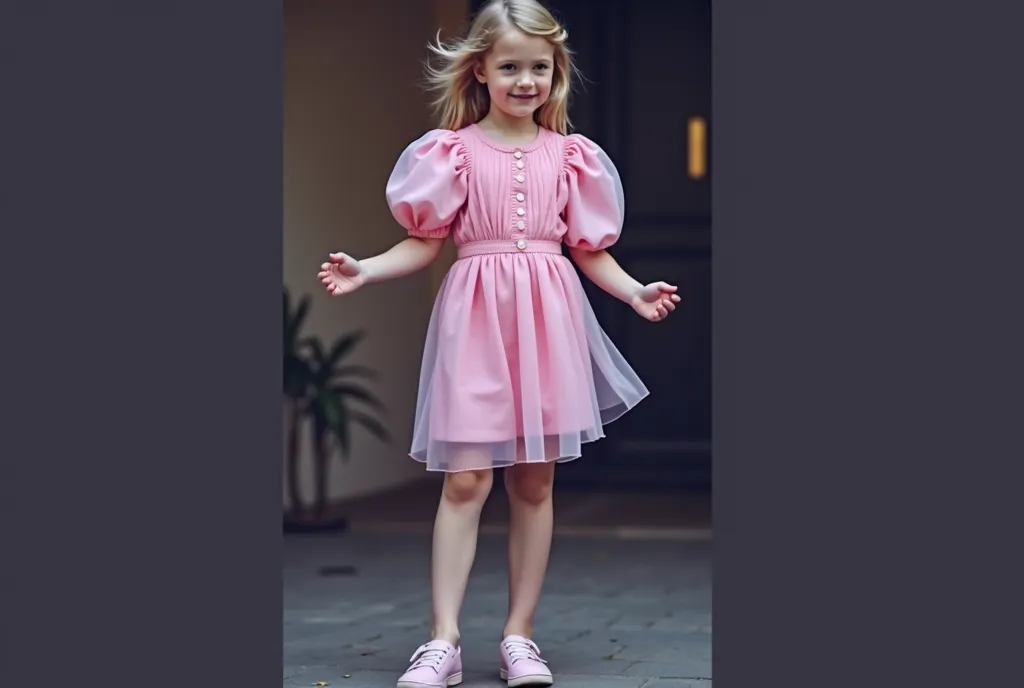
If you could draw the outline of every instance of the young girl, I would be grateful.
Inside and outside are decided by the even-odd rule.
[[[441,125],[404,149],[387,184],[386,197],[394,216],[410,237],[380,255],[358,261],[343,253],[331,254],[318,276],[331,295],[347,294],[364,285],[405,276],[430,265],[450,235],[459,255],[440,288],[427,332],[410,456],[432,470],[446,473],[434,528],[432,576],[433,638],[416,650],[397,688],[438,688],[461,683],[462,671],[458,617],[476,549],[479,515],[492,486],[494,468],[502,468],[511,508],[509,543],[509,609],[499,649],[500,674],[510,687],[552,685],[552,676],[530,636],[553,535],[552,490],[555,463],[581,457],[581,444],[604,437],[603,427],[645,398],[648,391],[601,329],[571,263],[562,253],[563,243],[582,272],[605,291],[631,306],[643,318],[656,323],[675,310],[677,288],[660,281],[644,286],[625,273],[605,250],[617,240],[624,218],[623,192],[613,163],[597,144],[578,134],[568,135],[567,103],[572,66],[564,29],[535,0],[493,0],[478,14],[466,39],[451,47],[435,46],[444,66],[429,73],[440,92]]]

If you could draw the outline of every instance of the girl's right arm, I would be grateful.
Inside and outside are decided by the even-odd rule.
[[[409,237],[383,253],[360,261],[344,253],[333,253],[329,255],[329,262],[322,264],[318,277],[330,294],[335,296],[350,293],[367,284],[400,278],[418,271],[430,265],[439,255],[444,239]]]
[[[384,253],[358,261],[364,275],[365,283],[369,284],[403,277],[426,268],[437,259],[445,240],[429,238],[410,237],[400,242]],[[344,254],[330,254],[333,263],[336,257]]]
[[[469,155],[457,132],[437,129],[427,132],[403,150],[387,182],[385,195],[393,217],[407,232],[409,237],[382,254],[359,261],[343,253],[330,254],[329,262],[323,264],[318,275],[331,295],[348,293],[366,284],[399,278],[425,268],[437,258],[453,222],[468,198]]]

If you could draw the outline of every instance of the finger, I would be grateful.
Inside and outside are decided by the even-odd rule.
[[[674,311],[676,305],[669,300],[666,300],[662,302],[663,307],[669,312]]]
[[[681,301],[681,297],[675,294],[674,294],[670,297],[673,302],[678,303]]]
[[[663,293],[671,293],[676,291],[677,287],[673,285],[670,285],[664,282],[657,282],[656,285],[659,291]]]
[[[331,253],[329,256],[331,262],[340,265],[346,262],[348,256],[344,253]]]
[[[663,307],[665,306],[659,306],[657,310],[658,313],[661,318],[667,317],[667,310]]]

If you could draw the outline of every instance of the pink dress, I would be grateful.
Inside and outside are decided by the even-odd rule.
[[[430,130],[402,152],[387,184],[386,196],[394,217],[413,237],[454,239],[460,256],[444,278],[431,317],[424,349],[410,456],[435,472],[503,467],[522,462],[566,461],[581,456],[581,444],[603,438],[603,427],[636,405],[649,392],[598,324],[572,261],[561,253],[562,244],[592,250],[605,249],[617,240],[625,215],[621,183],[611,160],[595,143],[578,134],[564,136],[543,128],[534,143],[517,148],[498,145],[475,124],[458,131]]]

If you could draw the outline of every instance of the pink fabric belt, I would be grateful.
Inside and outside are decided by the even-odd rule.
[[[557,241],[520,239],[516,240],[510,239],[506,240],[486,241],[471,241],[459,246],[457,250],[459,259],[488,254],[515,253],[535,253],[562,254],[562,243]]]

